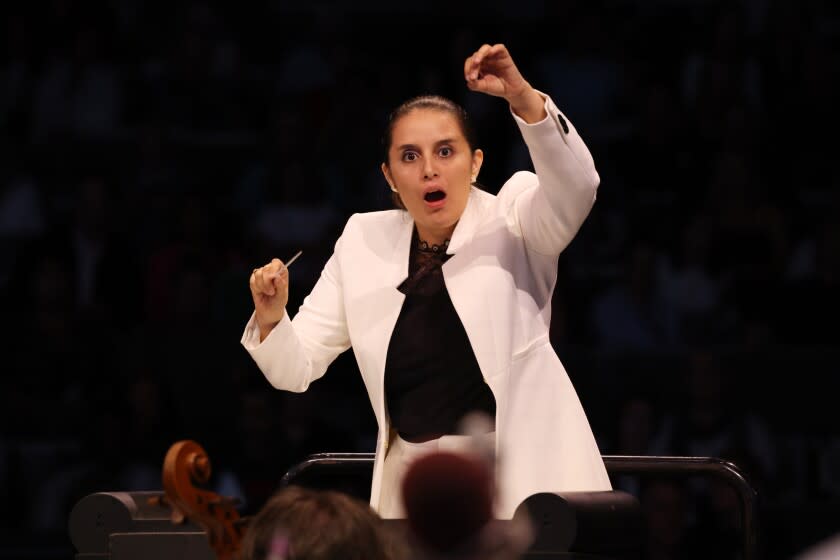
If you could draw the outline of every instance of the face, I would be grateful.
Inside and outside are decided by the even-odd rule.
[[[438,244],[451,237],[452,233],[466,206],[471,184],[479,172],[483,158],[482,150],[471,150],[456,117],[443,110],[433,109],[414,109],[400,118],[393,126],[388,164],[382,163],[383,174],[391,187],[396,189],[404,205],[414,220],[421,240]]]

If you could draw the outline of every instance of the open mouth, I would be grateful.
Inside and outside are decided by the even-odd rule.
[[[424,196],[424,200],[427,202],[437,202],[443,200],[446,196],[445,192],[438,190],[428,192]]]

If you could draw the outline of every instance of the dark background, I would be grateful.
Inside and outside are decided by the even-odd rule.
[[[528,81],[552,96],[589,145],[602,179],[596,208],[560,261],[551,338],[573,379],[604,454],[665,454],[725,457],[743,468],[760,494],[762,548],[765,558],[787,558],[840,529],[840,430],[830,378],[837,372],[839,239],[836,155],[840,12],[835,1],[675,0],[465,2],[173,2],[132,0],[83,2],[58,1],[4,4],[0,50],[0,285],[3,321],[0,409],[0,558],[66,558],[74,553],[66,534],[67,513],[77,500],[94,491],[159,489],[162,460],[170,444],[185,437],[201,442],[214,462],[213,489],[244,499],[243,514],[256,512],[289,466],[316,451],[373,451],[376,426],[350,352],[338,359],[327,376],[302,396],[273,391],[238,342],[252,308],[246,279],[254,266],[304,250],[291,270],[293,311],[311,288],[349,214],[389,207],[387,187],[379,171],[381,135],[388,111],[414,94],[447,94],[468,108],[486,156],[480,181],[495,192],[512,172],[530,165],[504,101],[469,92],[463,84],[462,61],[483,43],[505,42]],[[639,495],[647,513],[646,556],[657,559],[670,550],[687,559],[704,542],[715,558],[735,558],[739,513],[731,491],[707,480],[646,482],[624,478],[614,483]]]

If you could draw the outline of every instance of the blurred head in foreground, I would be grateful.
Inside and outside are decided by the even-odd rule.
[[[418,559],[462,559],[503,560],[519,558],[533,540],[533,529],[527,516],[515,518],[509,522],[500,522],[493,519],[493,504],[495,497],[495,483],[491,465],[476,454],[437,451],[421,457],[414,461],[408,469],[403,480],[403,496],[410,539]]]
[[[290,485],[276,493],[262,508],[251,521],[243,539],[240,555],[240,560],[331,560],[335,559],[358,560],[389,560],[393,558],[388,538],[382,530],[381,520],[368,504],[350,496],[334,491],[308,489]]]

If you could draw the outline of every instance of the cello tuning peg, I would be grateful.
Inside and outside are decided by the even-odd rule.
[[[178,525],[183,524],[185,520],[185,516],[183,512],[176,508],[177,509],[173,509],[170,518],[172,523]]]

